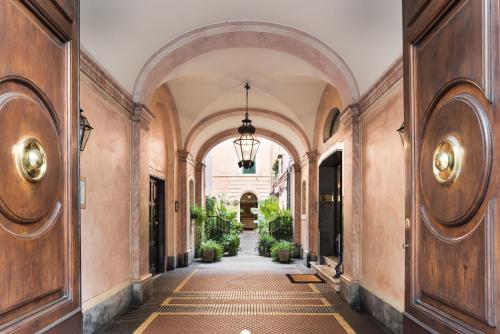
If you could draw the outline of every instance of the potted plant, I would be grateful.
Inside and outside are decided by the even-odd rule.
[[[272,246],[271,253],[274,261],[278,261],[282,263],[286,263],[290,261],[293,256],[295,249],[295,248],[294,244],[288,241],[279,241]]]
[[[238,234],[234,233],[229,233],[231,234],[226,235],[223,237],[223,241],[224,251],[226,251],[227,252],[229,256],[233,256],[237,255],[239,249],[240,243],[240,238]]]
[[[200,216],[203,209],[203,208],[197,206],[197,205],[193,205],[195,206],[190,207],[190,218],[194,220],[197,220]]]
[[[271,256],[271,249],[276,242],[276,241],[270,234],[266,233],[261,233],[258,244],[259,250],[259,254],[262,256]]]
[[[201,252],[203,262],[215,262],[220,261],[221,258],[223,253],[223,247],[217,242],[213,240],[208,240],[203,242],[202,242],[200,246],[200,254]]]

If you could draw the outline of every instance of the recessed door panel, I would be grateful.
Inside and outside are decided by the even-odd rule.
[[[77,193],[78,189],[77,147],[78,139],[78,78],[77,1],[30,1],[0,0],[0,166],[0,265],[0,332],[32,333],[50,329],[54,323],[61,323],[52,331],[80,333],[79,249]]]

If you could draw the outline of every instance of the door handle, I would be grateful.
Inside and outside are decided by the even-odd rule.
[[[405,250],[408,248],[409,248],[409,244],[408,244],[405,242],[404,241],[401,245],[404,251]]]

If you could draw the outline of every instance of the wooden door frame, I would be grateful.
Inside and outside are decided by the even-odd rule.
[[[158,272],[154,274],[162,273],[166,271],[167,250],[166,247],[166,234],[167,230],[166,221],[166,183],[164,179],[155,175],[150,175],[149,180],[154,180],[160,184],[161,186],[156,189],[161,189],[161,197],[158,202],[160,203],[160,215],[162,218],[159,223],[159,235],[160,241],[158,247],[158,256],[159,260],[158,267]],[[149,235],[148,242],[149,255],[151,253],[151,235]],[[151,258],[149,264],[149,270],[151,270]],[[151,224],[151,216],[149,216],[149,224]],[[150,192],[151,195],[151,188]]]

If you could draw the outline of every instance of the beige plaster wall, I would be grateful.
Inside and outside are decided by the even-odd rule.
[[[399,128],[404,118],[403,107],[403,82],[402,79],[374,104],[364,112],[361,120],[362,174],[361,270],[361,285],[400,311],[404,311],[404,269],[405,265],[404,252],[401,245],[404,240],[404,213],[405,203],[404,150],[399,135],[395,130]]]
[[[87,117],[94,128],[92,132],[85,151],[81,153],[81,176],[86,178],[86,208],[81,210],[81,261],[82,283],[82,298],[85,310],[86,303],[92,304],[92,299],[112,290],[116,287],[130,282],[130,185],[131,169],[130,153],[131,125],[126,112],[95,86],[82,74],[80,91],[81,105]]]
[[[162,86],[157,90],[148,106],[154,117],[149,124],[149,128],[142,128],[140,140],[141,155],[140,199],[140,274],[143,275],[149,272],[149,185],[150,176],[154,176],[165,181],[165,199],[166,205],[165,228],[166,252],[167,256],[175,255],[176,237],[175,221],[176,217],[174,206],[176,198],[177,183],[175,179],[176,159],[176,149],[178,144],[175,131],[171,130],[176,127],[172,123],[172,114],[176,113],[175,103],[167,86]]]
[[[315,137],[315,145],[319,155],[318,164],[318,168],[322,161],[327,158],[336,151],[342,151],[343,167],[343,213],[344,217],[343,232],[344,247],[343,251],[344,257],[344,277],[350,280],[357,281],[359,278],[357,249],[358,245],[353,242],[353,232],[352,228],[353,214],[353,175],[352,171],[353,147],[353,135],[352,126],[346,126],[344,118],[341,119],[339,130],[331,137],[323,142],[323,134],[325,128],[329,129],[329,124],[327,124],[327,119],[332,109],[337,108],[341,113],[346,109],[338,93],[333,86],[327,85],[320,101],[317,117]]]

